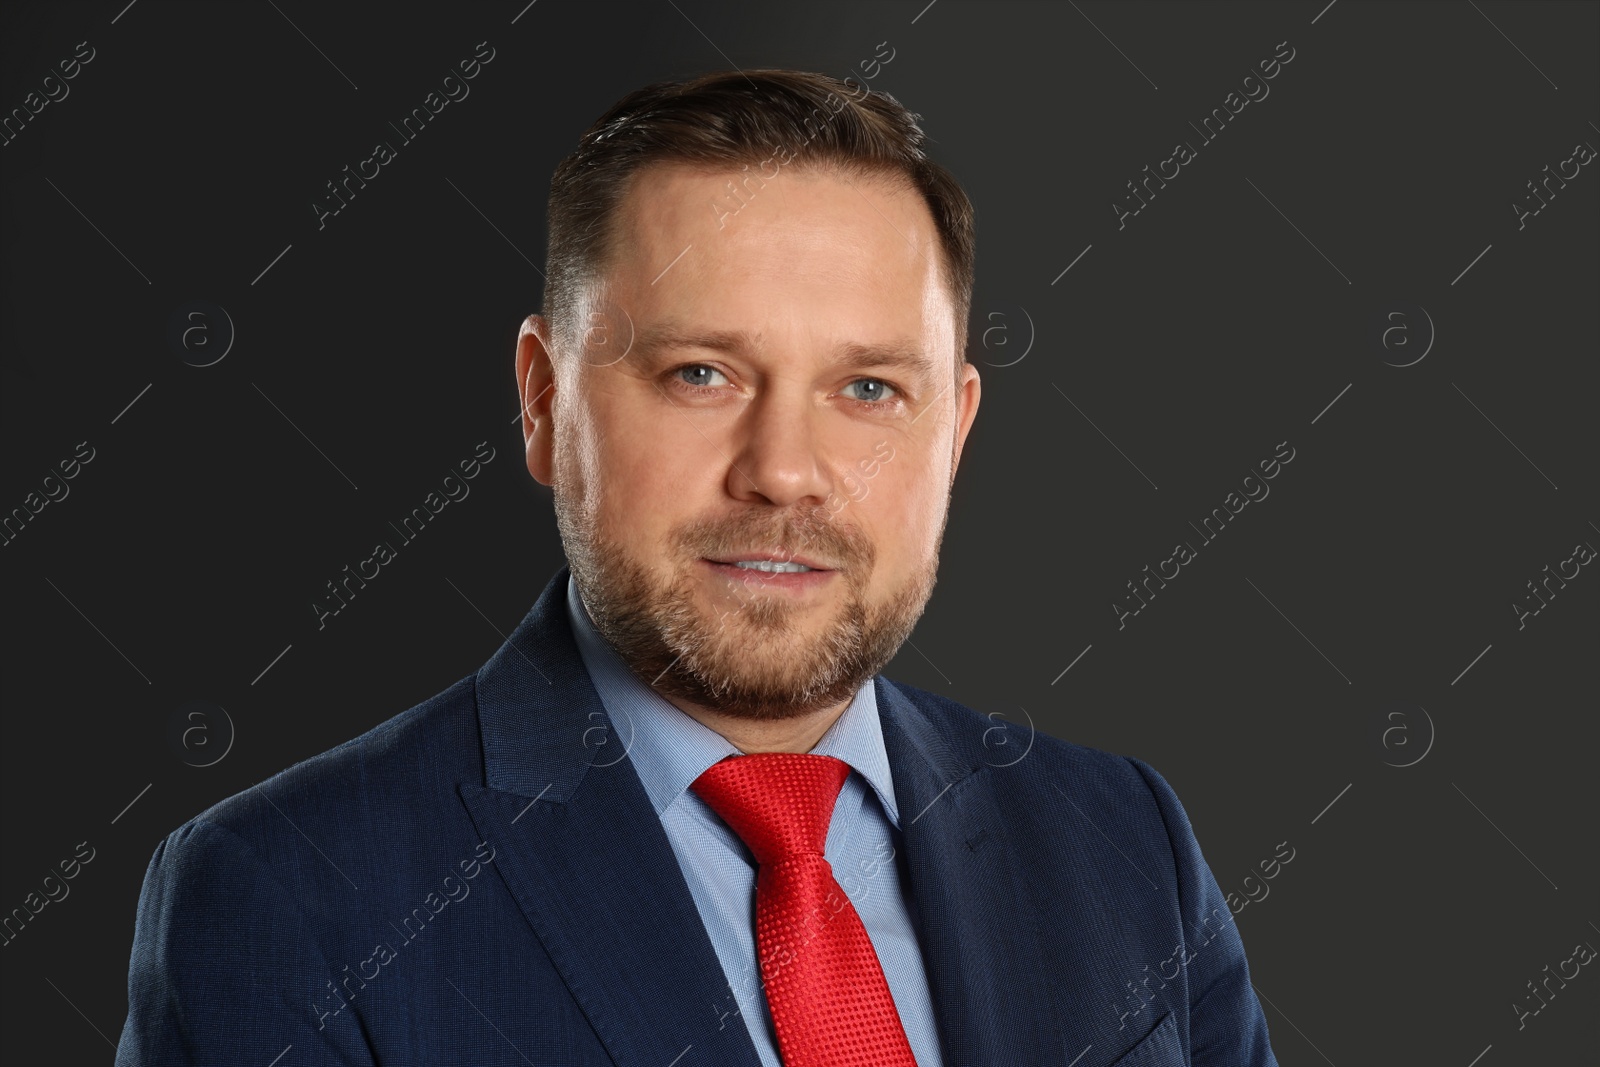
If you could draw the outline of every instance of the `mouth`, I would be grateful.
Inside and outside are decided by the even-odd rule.
[[[801,574],[815,572],[829,572],[833,569],[816,560],[807,557],[791,556],[782,552],[740,553],[718,558],[707,558],[706,562],[714,565],[759,573],[776,574]]]
[[[827,583],[837,571],[822,565],[822,561],[801,557],[790,557],[783,553],[736,553],[720,559],[706,558],[701,561],[710,571],[724,578],[738,582],[747,589],[781,590],[799,593],[815,589]]]

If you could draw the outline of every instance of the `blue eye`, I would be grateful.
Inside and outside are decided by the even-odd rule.
[[[702,379],[704,375],[720,375],[721,372],[706,365],[686,365],[675,372],[685,384],[696,387],[707,387],[710,383]],[[693,380],[685,376],[687,373],[703,380]]]
[[[866,396],[858,396],[854,398],[869,403],[875,403],[884,399],[884,390],[888,390],[892,395],[893,387],[878,379],[864,378],[850,383],[846,388],[861,385],[872,387]]]
[[[727,383],[725,374],[716,368],[706,364],[684,364],[671,372],[679,384],[692,390],[714,390]],[[889,407],[886,401],[899,395],[897,389],[883,380],[871,378],[859,378],[847,384],[845,390],[859,390],[853,395],[846,391],[847,398],[869,406]]]

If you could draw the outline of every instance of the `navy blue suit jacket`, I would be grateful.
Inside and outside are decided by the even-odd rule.
[[[218,804],[173,832],[155,849],[139,901],[119,1066],[188,1064],[547,1065],[610,1067],[758,1067],[758,1058],[668,839],[626,754],[626,724],[611,724],[585,672],[566,617],[564,566],[509,639],[480,671],[366,733]],[[904,816],[896,845],[931,986],[947,1066],[1243,1067],[1275,1063],[1236,927],[1172,790],[1148,765],[1002,724],[960,704],[877,676],[874,683],[893,782]]]

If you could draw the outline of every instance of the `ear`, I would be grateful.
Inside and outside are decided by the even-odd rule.
[[[521,402],[527,468],[535,480],[546,486],[553,485],[553,405],[556,382],[551,353],[551,337],[548,319],[535,313],[524,320],[519,335],[515,360],[518,389]]]
[[[981,390],[979,373],[975,365],[964,361],[956,394],[957,422],[950,478],[953,483],[965,441],[973,423],[979,405]]]

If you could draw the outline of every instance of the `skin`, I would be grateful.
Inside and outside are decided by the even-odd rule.
[[[589,328],[572,351],[560,351],[546,316],[532,314],[521,326],[516,361],[529,472],[554,491],[558,522],[575,582],[597,629],[639,677],[681,710],[747,752],[808,752],[910,634],[932,591],[955,471],[981,397],[978,371],[964,362],[933,216],[912,188],[891,180],[790,167],[738,203],[725,187],[736,172],[672,163],[641,170],[613,221],[616,249],[573,320]],[[808,591],[787,590],[759,572],[720,573],[705,561],[742,550],[813,559],[833,572]],[[924,367],[847,365],[837,348],[849,344],[915,346],[926,360]],[[669,324],[682,332],[745,331],[755,345],[736,349],[656,344],[649,340]]]

